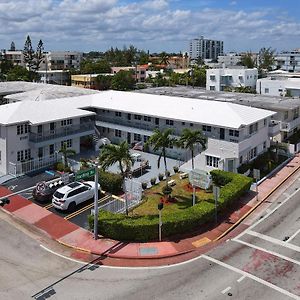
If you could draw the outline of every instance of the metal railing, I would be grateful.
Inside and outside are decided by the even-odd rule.
[[[87,122],[81,124],[63,127],[49,131],[46,131],[42,133],[38,133],[30,132],[29,135],[29,142],[37,143],[61,137],[66,137],[73,134],[81,133],[94,130],[94,123],[92,122]]]

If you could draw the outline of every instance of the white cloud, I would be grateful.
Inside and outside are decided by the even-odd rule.
[[[287,47],[292,48],[300,36],[300,22],[287,17],[286,12],[276,13],[271,10],[258,10],[250,11],[230,9],[217,9],[207,8],[195,10],[174,9],[175,0],[137,0],[129,4],[122,4],[117,0],[24,0],[6,1],[0,0],[0,48],[9,48],[10,42],[14,40],[18,48],[23,48],[25,36],[29,33],[34,40],[43,39],[46,49],[106,50],[110,46],[119,46],[133,44],[143,49],[149,49],[153,51],[172,51],[185,50],[190,39],[201,36],[224,40],[225,49],[245,50],[267,46],[281,42],[283,48]],[[212,1],[205,1],[196,2],[207,5]]]

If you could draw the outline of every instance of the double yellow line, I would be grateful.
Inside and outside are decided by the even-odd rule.
[[[94,205],[94,203],[92,203],[88,205],[73,213],[65,217],[63,218],[67,220],[68,220],[78,215],[87,210],[92,208]],[[112,195],[107,195],[99,200],[98,201],[99,204],[104,201],[112,197],[110,196]]]

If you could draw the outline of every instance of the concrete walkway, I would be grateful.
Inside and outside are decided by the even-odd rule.
[[[300,168],[300,157],[297,155],[285,166],[275,174],[261,183],[258,189],[258,202],[255,192],[251,191],[246,195],[237,201],[232,211],[220,219],[217,223],[208,224],[192,234],[184,236],[183,235],[159,242],[143,243],[129,243],[112,240],[101,237],[94,241],[92,233],[60,217],[45,209],[18,195],[10,196],[10,204],[5,206],[3,209],[17,218],[42,230],[51,238],[66,246],[89,253],[102,256],[121,260],[136,259],[145,259],[155,261],[155,259],[178,257],[180,255],[192,252],[203,247],[214,243],[224,236],[240,223],[240,231],[246,228],[250,225],[243,221],[250,212],[254,211],[251,215],[255,217],[256,211],[253,210],[264,203],[262,202],[294,173]],[[0,190],[0,197],[8,196],[12,192],[1,185]],[[124,265],[121,261],[119,265]]]

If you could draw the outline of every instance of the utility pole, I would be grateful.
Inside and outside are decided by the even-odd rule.
[[[98,162],[96,162],[95,165],[95,185],[94,202],[94,239],[97,240],[98,238]]]

